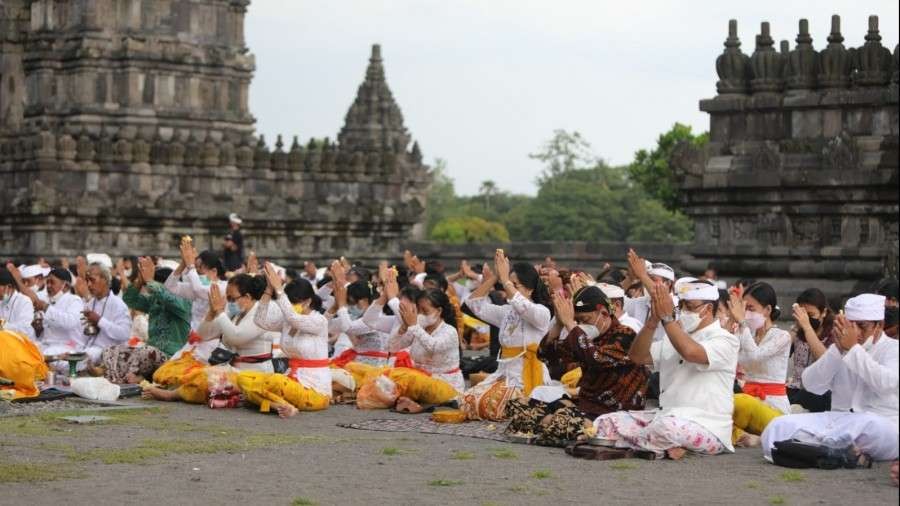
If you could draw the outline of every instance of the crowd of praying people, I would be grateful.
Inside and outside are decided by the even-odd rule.
[[[744,278],[729,286],[711,270],[680,278],[670,266],[645,260],[632,249],[620,268],[607,265],[597,276],[560,266],[549,258],[540,264],[512,261],[501,248],[485,263],[463,261],[455,272],[436,259],[422,259],[407,250],[400,261],[363,267],[343,257],[322,268],[308,261],[301,270],[287,269],[244,252],[239,217],[232,215],[222,251],[197,251],[190,236],[182,238],[178,261],[145,256],[114,259],[105,254],[20,265],[10,261],[0,271],[0,320],[5,350],[20,345],[23,351],[3,354],[9,360],[38,356],[44,369],[65,377],[71,354],[85,354],[77,374],[141,386],[143,398],[229,408],[249,404],[285,418],[347,402],[363,409],[392,409],[402,413],[453,412],[461,420],[507,421],[506,432],[512,439],[562,448],[575,457],[606,460],[620,458],[679,459],[688,453],[712,455],[734,452],[736,447],[758,447],[767,460],[788,467],[857,467],[898,459],[898,283],[889,278],[843,301],[830,300],[815,286],[802,291],[786,314],[771,284]],[[21,395],[38,395],[34,388],[20,390]]]

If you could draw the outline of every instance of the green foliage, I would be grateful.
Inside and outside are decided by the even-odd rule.
[[[649,196],[660,201],[667,209],[674,210],[679,208],[678,194],[675,184],[673,171],[669,164],[669,158],[677,144],[682,141],[688,141],[697,146],[702,146],[708,142],[708,133],[694,135],[690,126],[675,123],[669,131],[661,134],[657,140],[657,146],[649,152],[643,148],[635,153],[635,160],[629,167],[630,176]]]
[[[504,243],[509,242],[509,233],[501,223],[491,222],[475,216],[461,217],[446,218],[435,225],[431,232],[431,238],[438,242],[450,244],[489,243]]]
[[[677,200],[667,160],[677,141],[686,140],[700,144],[706,142],[706,133],[695,137],[688,126],[678,124],[660,137],[656,148],[649,152],[643,149],[637,153],[634,163],[621,167],[611,167],[591,152],[591,146],[578,132],[556,131],[539,151],[528,156],[544,163],[545,167],[537,181],[538,193],[534,197],[512,194],[501,189],[491,180],[482,181],[477,196],[457,196],[444,160],[436,160],[426,214],[426,229],[431,240],[447,244],[498,243],[513,241],[585,241],[686,242],[691,240],[693,226],[689,218],[677,210]]]

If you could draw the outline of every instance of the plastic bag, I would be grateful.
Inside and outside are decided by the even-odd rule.
[[[120,386],[112,383],[104,378],[98,377],[92,377],[90,378],[78,378],[72,379],[70,384],[72,392],[78,396],[87,399],[105,401],[113,401],[117,400],[120,394]]]
[[[385,376],[378,376],[372,381],[367,382],[362,386],[357,394],[356,401],[357,408],[362,409],[383,409],[393,407],[399,395],[397,387],[393,380]]]

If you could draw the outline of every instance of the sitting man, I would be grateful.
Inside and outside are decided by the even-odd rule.
[[[84,326],[81,351],[86,351],[91,364],[99,364],[102,352],[108,347],[118,344],[127,342],[131,333],[132,320],[127,306],[120,297],[112,293],[110,285],[112,277],[110,269],[102,263],[93,263],[87,268],[84,280],[86,287],[79,282],[78,289],[82,294],[91,296],[83,306]]]
[[[832,411],[782,416],[772,421],[761,436],[765,458],[772,460],[772,450],[777,442],[792,439],[833,448],[845,448],[853,445],[856,451],[877,461],[898,459],[898,349],[898,341],[883,334],[885,296],[870,294],[862,294],[847,301],[844,315],[839,315],[835,321],[837,341],[829,347],[825,353],[803,371],[802,380],[805,388],[816,395],[832,391]]]
[[[733,401],[733,386],[740,344],[737,338],[721,328],[715,316],[719,297],[718,289],[709,282],[698,281],[684,285],[679,303],[680,315],[675,318],[671,294],[666,285],[657,282],[651,293],[652,311],[645,325],[629,349],[628,355],[635,363],[652,365],[660,374],[660,409],[648,411],[623,411],[600,416],[595,421],[596,437],[617,448],[652,452],[657,457],[666,455],[673,459],[681,458],[687,450],[708,455],[734,451],[731,441]],[[653,336],[661,320],[666,336],[662,341],[653,341]]]

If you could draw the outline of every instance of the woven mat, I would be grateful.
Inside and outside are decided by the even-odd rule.
[[[459,436],[498,441],[509,442],[503,432],[506,427],[506,422],[496,422],[470,421],[458,424],[446,423],[438,423],[431,421],[430,415],[410,415],[409,418],[395,419],[378,419],[368,420],[356,423],[337,424],[339,427],[362,430],[393,432],[411,432]]]

